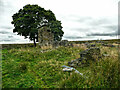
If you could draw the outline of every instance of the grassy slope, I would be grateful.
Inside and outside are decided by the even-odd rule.
[[[36,48],[32,47],[28,47],[26,48],[12,49],[8,50],[6,49],[2,50],[2,84],[3,88],[21,88],[19,87],[26,88],[31,88],[29,87],[38,88],[69,88],[67,87],[78,88],[97,87],[119,87],[118,84],[118,53],[117,48],[109,48],[101,47],[101,52],[103,53],[107,53],[111,56],[107,57],[103,57],[100,62],[92,63],[90,66],[82,68],[75,68],[84,74],[84,77],[80,76],[80,75],[73,72],[63,72],[61,66],[63,65],[67,65],[68,61],[79,58],[80,57],[79,52],[84,50],[84,48],[76,48],[62,47],[49,51],[51,50],[49,50],[45,52],[39,48],[37,46]]]

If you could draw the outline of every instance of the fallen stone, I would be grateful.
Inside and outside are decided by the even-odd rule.
[[[102,43],[102,46],[108,46],[108,44]]]
[[[115,47],[115,46],[110,44],[109,47]]]
[[[64,47],[68,46],[69,43],[68,40],[63,40],[58,44],[61,46],[66,46]]]
[[[104,43],[104,41],[96,41],[96,43]]]
[[[115,47],[115,45],[109,44],[104,44],[104,43],[101,45],[108,47]]]
[[[72,47],[73,47],[73,43],[69,43],[69,46]]]
[[[74,69],[70,68],[63,68],[63,71],[72,71]]]
[[[91,47],[95,47],[97,45],[93,44],[92,43]]]
[[[53,46],[53,47],[58,48],[60,42],[58,41],[54,41]]]
[[[108,54],[101,54],[106,57],[111,56]]]
[[[62,67],[68,68],[74,70],[75,70],[75,72],[83,76],[84,75],[77,70],[75,68],[63,65]]]

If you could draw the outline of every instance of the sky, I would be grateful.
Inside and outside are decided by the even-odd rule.
[[[118,35],[118,4],[119,0],[0,0],[0,43],[9,43],[28,43],[32,42],[28,39],[24,39],[24,37],[22,36],[17,35],[17,33],[13,33],[13,29],[14,27],[11,23],[12,19],[12,15],[18,12],[18,10],[22,8],[27,4],[37,4],[47,10],[49,10],[49,9],[55,14],[56,18],[62,22],[62,25],[64,33],[62,40],[76,41],[91,40],[116,39],[118,38],[117,33]]]

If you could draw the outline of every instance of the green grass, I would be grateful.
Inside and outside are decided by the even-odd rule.
[[[2,87],[5,88],[94,88],[111,87],[115,88],[120,86],[118,82],[119,78],[119,72],[117,71],[120,71],[118,67],[119,65],[118,57],[116,53],[117,53],[117,49],[115,48],[110,48],[112,49],[107,48],[103,49],[105,48],[101,47],[102,53],[106,52],[106,50],[111,50],[107,53],[112,54],[111,52],[113,52],[116,54],[109,57],[104,57],[98,62],[94,62],[89,66],[81,68],[79,67],[75,68],[78,70],[85,75],[83,76],[77,74],[73,71],[74,72],[63,72],[61,66],[63,65],[67,65],[68,61],[70,61],[76,59],[80,57],[79,53],[84,50],[83,48],[61,47],[51,50],[50,49],[44,52],[41,51],[44,51],[37,47],[36,48],[32,47],[25,47],[27,48],[22,47],[24,48],[15,49],[11,49],[7,50],[7,49],[2,50]]]

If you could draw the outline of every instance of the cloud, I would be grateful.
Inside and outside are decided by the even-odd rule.
[[[117,34],[115,33],[95,33],[91,34],[86,35],[88,36],[115,36]]]
[[[105,31],[101,33],[99,32],[100,33],[95,33],[93,32],[86,35],[88,36],[114,36],[118,35],[118,29],[117,25],[109,25],[107,26],[102,26],[102,28],[103,28],[107,31]]]
[[[87,17],[82,17],[84,16],[80,17],[77,17],[76,21],[79,22],[85,23],[86,22],[93,21],[93,18],[89,16]]]
[[[70,39],[80,39],[85,37],[75,37],[71,36],[67,37],[66,36],[63,38]]]
[[[2,0],[0,0],[0,13],[4,12],[3,11],[3,4]],[[1,13],[0,16],[2,15]]]
[[[116,25],[107,25],[109,26],[104,26],[104,28],[107,28],[111,30],[118,30],[118,26]]]
[[[0,34],[9,34],[11,32],[1,31],[0,30]]]
[[[37,4],[47,10],[49,9],[52,10],[58,20],[60,20],[62,23],[64,34],[64,35],[63,39],[74,40],[83,40],[101,38],[112,38],[108,36],[112,34],[117,33],[117,25],[118,17],[117,19],[118,13],[117,8],[118,10],[117,4],[118,6],[118,1],[116,0],[93,0],[92,2],[88,0],[78,0],[74,1],[72,0],[68,2],[69,1],[62,0],[58,1],[54,0],[0,0],[0,36],[2,41],[7,42],[7,40],[10,40],[14,42],[29,42],[29,39],[24,39],[24,37],[12,33],[14,27],[11,23],[12,19],[12,15],[17,12],[18,12],[18,10],[27,4]],[[100,37],[98,37],[95,35],[96,34]],[[120,32],[120,31],[118,32],[119,34]]]
[[[12,29],[14,27],[8,26],[0,26],[1,29]]]

